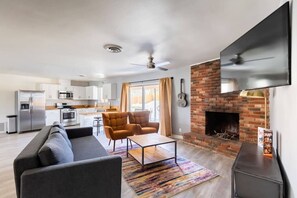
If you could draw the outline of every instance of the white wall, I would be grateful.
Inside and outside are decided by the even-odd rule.
[[[34,90],[36,89],[38,84],[43,83],[57,83],[57,81],[51,79],[35,77],[23,76],[16,75],[0,74],[0,123],[6,122],[6,115],[15,114],[15,91],[16,91],[20,89],[29,90]]]
[[[297,2],[292,2],[292,54],[291,72],[292,74],[292,86],[280,87],[274,88],[270,90],[270,99],[271,117],[270,119],[271,127],[275,133],[274,139],[275,137],[274,145],[278,150],[278,152],[288,179],[289,186],[288,193],[288,197],[292,198],[297,197],[297,132],[297,66]]]
[[[157,70],[157,72],[149,72],[145,74],[126,77],[111,78],[106,80],[106,82],[117,83],[117,96],[120,99],[122,83],[125,82],[130,82],[154,79],[157,79],[165,77],[173,77],[173,88],[172,92],[173,96],[172,101],[172,121],[173,133],[178,134],[181,127],[181,132],[190,132],[190,105],[189,101],[190,97],[190,65],[185,67],[181,67],[176,69],[171,69],[165,72]],[[188,102],[188,106],[184,108],[177,106],[177,96],[180,91],[180,80],[182,77],[185,81],[185,91],[187,95]],[[114,105],[119,105],[119,100],[113,102]]]

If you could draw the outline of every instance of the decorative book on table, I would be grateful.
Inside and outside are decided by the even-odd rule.
[[[258,127],[258,146],[263,147],[264,133],[264,129],[266,128]]]
[[[272,130],[268,129],[264,129],[264,133],[263,148],[264,156],[272,157],[273,143],[273,134]]]
[[[272,157],[273,141],[272,136],[273,138],[273,134],[272,130],[266,128],[258,127],[258,146],[263,147],[263,154],[266,156]]]

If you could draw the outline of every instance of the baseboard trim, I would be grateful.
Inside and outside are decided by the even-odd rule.
[[[171,137],[175,139],[183,140],[183,136],[181,135],[173,134]]]
[[[0,123],[0,132],[5,132],[6,128],[5,130],[5,123],[3,122],[4,123]]]

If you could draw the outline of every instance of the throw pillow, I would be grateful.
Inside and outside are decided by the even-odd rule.
[[[58,164],[70,162],[73,162],[74,157],[73,153],[71,149],[68,145],[64,137],[59,133],[52,133],[44,144],[40,149],[38,153],[38,155],[42,165],[45,166],[53,165]]]
[[[61,134],[65,139],[70,148],[72,149],[72,145],[65,130],[62,129],[58,127],[55,127],[53,126],[50,131],[50,134],[57,133],[61,133]]]

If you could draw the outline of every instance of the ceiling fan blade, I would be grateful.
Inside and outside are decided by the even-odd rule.
[[[249,60],[243,61],[246,62],[258,61],[263,60],[272,59],[275,57],[264,57],[266,58],[261,58]]]
[[[130,63],[130,65],[139,66],[144,66],[145,67],[147,65],[138,64]]]
[[[164,71],[167,71],[169,69],[161,67],[157,67],[157,69]]]
[[[240,64],[236,64],[232,62],[230,63],[223,64],[220,66],[226,66],[237,65],[241,65],[247,62],[259,61],[264,60],[272,59],[275,57],[264,57],[266,58],[262,58],[247,60],[243,60]]]
[[[221,64],[221,66],[229,66],[235,64],[233,63],[228,63],[224,64]]]
[[[156,63],[154,64],[158,67],[165,66],[170,64],[170,62],[168,61],[163,61],[165,62]]]

